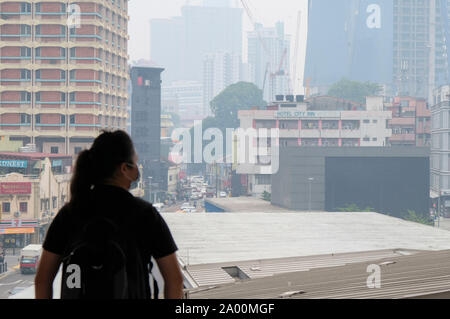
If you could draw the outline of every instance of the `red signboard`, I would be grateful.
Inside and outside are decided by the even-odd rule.
[[[31,194],[31,183],[0,183],[0,194]]]

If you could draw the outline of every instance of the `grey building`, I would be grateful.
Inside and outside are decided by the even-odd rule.
[[[431,109],[431,122],[432,120],[431,137],[432,142],[431,149],[431,196],[434,200],[434,204],[443,214],[448,216],[450,212],[450,85],[446,85],[441,87],[435,91],[434,99],[434,103]]]
[[[411,210],[422,215],[428,215],[430,207],[429,193],[430,177],[429,148],[397,147],[385,148],[381,147],[361,148],[306,148],[284,148],[280,155],[280,166],[278,173],[272,176],[272,204],[295,210],[330,211],[335,211],[353,204],[362,209],[370,208],[378,212],[398,216]]]
[[[143,165],[143,180],[148,184],[150,176],[152,183],[157,184],[164,183],[164,174],[161,174],[160,148],[161,140],[161,73],[165,70],[161,68],[131,66],[131,84],[132,88],[131,105],[132,112],[131,127],[131,135],[137,152],[139,156],[139,163]]]
[[[448,44],[449,35],[448,24],[448,0],[425,0],[421,1],[399,0],[309,0],[309,16],[307,54],[305,70],[305,81],[325,94],[331,85],[344,77],[358,81],[368,81],[380,83],[391,89],[393,94],[425,98],[431,101],[433,89],[448,82],[449,67],[448,52],[450,48]]]

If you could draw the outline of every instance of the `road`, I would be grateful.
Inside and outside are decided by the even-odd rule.
[[[0,280],[0,299],[8,299],[10,296],[9,292],[14,288],[19,287],[29,287],[34,284],[34,280],[35,274],[23,275],[18,270],[14,270],[13,272],[8,274],[1,279]],[[0,274],[0,278],[3,276]]]

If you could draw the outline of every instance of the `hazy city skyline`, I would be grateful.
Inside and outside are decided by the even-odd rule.
[[[130,38],[129,45],[129,49],[130,61],[136,61],[140,59],[150,59],[150,19],[169,18],[181,15],[181,7],[189,2],[193,5],[202,3],[199,1],[173,0],[169,1],[171,2],[159,0],[152,1],[138,0],[133,0],[129,2],[129,16],[130,14],[129,29]],[[306,28],[307,0],[296,1],[292,0],[280,0],[276,2],[265,0],[251,1],[247,0],[247,2],[255,23],[261,23],[266,27],[273,27],[277,21],[284,21],[286,28],[286,33],[292,36],[292,41],[294,41],[296,32],[298,11],[302,11],[302,34],[300,42],[299,55],[298,70],[300,77],[303,71],[301,66],[304,60],[306,41]],[[244,63],[247,59],[247,33],[253,30],[253,25],[244,10],[243,27],[243,57]],[[240,1],[230,1],[234,7],[237,3],[241,8]]]

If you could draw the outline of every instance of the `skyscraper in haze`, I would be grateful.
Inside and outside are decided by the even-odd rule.
[[[211,52],[229,52],[233,54],[242,54],[242,9],[231,7],[230,1],[222,0],[206,0],[203,6],[186,5],[182,7],[182,16],[163,20],[159,19],[151,21],[151,59],[166,69],[163,75],[163,81],[167,82],[179,80],[202,81],[202,66],[205,55]]]
[[[309,0],[309,18],[307,52],[305,71],[305,80],[313,87],[318,87],[324,94],[331,85],[344,77],[358,81],[370,81],[386,85],[395,94],[431,99],[432,89],[448,82],[449,63],[448,56],[448,0],[429,0],[425,1],[393,0]]]
[[[234,54],[223,52],[219,52],[215,53],[207,54],[203,62],[203,76],[204,98],[204,117],[211,115],[210,102],[228,86],[236,83],[241,80],[242,67],[241,56],[240,54]]]
[[[250,66],[250,73],[252,76],[252,82],[260,88],[264,90],[264,99],[268,102],[274,101],[276,95],[282,95],[289,94],[291,84],[289,80],[290,66],[290,36],[284,34],[284,23],[278,22],[275,27],[269,28],[264,28],[261,24],[257,24],[254,31],[248,34],[248,62]]]

